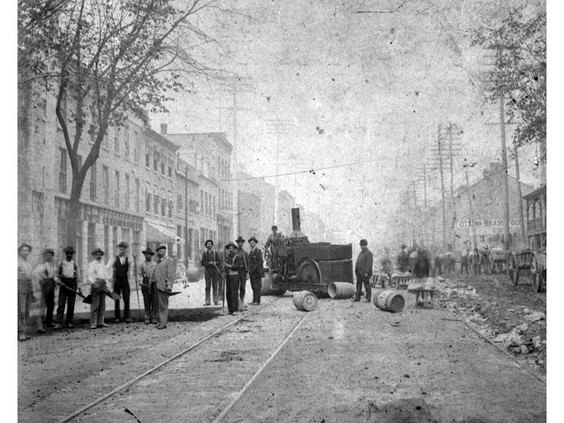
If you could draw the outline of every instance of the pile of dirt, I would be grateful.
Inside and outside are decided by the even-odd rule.
[[[516,286],[510,284],[506,275],[482,275],[475,277],[457,275],[445,280],[437,300],[440,304],[471,323],[478,329],[480,333],[495,343],[502,345],[515,356],[523,357],[529,363],[534,364],[542,373],[546,373],[546,295],[534,292],[530,283],[526,280]]]

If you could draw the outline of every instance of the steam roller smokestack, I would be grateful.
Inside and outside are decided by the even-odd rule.
[[[292,232],[289,237],[296,238],[305,238],[306,236],[301,231],[301,225],[300,212],[299,208],[292,208],[291,210],[292,224]]]

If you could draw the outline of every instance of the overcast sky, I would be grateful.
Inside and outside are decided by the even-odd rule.
[[[328,0],[318,1],[288,0],[282,1],[239,0],[228,3],[240,14],[210,13],[194,22],[219,41],[201,59],[242,77],[237,94],[237,148],[240,165],[255,176],[276,174],[277,128],[279,132],[279,174],[305,170],[307,173],[279,177],[280,186],[296,196],[298,202],[321,215],[328,224],[344,224],[360,235],[369,236],[383,228],[397,212],[400,191],[417,181],[417,202],[423,203],[422,167],[426,164],[429,180],[428,193],[429,203],[440,197],[438,172],[430,150],[436,145],[438,125],[455,124],[464,131],[458,138],[462,150],[455,162],[455,187],[465,182],[462,166],[464,160],[479,162],[470,175],[471,182],[479,179],[482,169],[500,157],[499,126],[485,124],[499,122],[499,107],[483,104],[484,92],[478,76],[488,67],[488,53],[470,46],[474,31],[482,25],[495,25],[511,5],[528,4],[531,9],[546,7],[544,2],[514,0],[499,2],[487,0],[385,0],[349,2]],[[170,132],[226,132],[231,143],[235,140],[232,87],[212,82],[199,82],[193,89],[194,93],[180,95],[170,106],[171,114],[151,116],[156,130],[161,122],[168,122]],[[535,184],[532,160],[535,150],[522,151],[522,180]]]

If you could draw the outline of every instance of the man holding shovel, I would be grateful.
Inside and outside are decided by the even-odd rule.
[[[63,250],[66,256],[66,257],[59,265],[58,269],[59,281],[56,282],[59,287],[59,292],[57,312],[57,324],[55,325],[55,329],[61,329],[63,326],[63,322],[65,306],[67,306],[66,327],[73,328],[74,309],[78,286],[80,282],[80,275],[77,263],[73,260],[73,256],[76,252],[73,246],[68,246]]]
[[[156,287],[155,283],[151,284],[150,280],[156,266],[156,262],[152,260],[154,253],[150,248],[148,248],[142,252],[146,260],[140,264],[138,277],[139,283],[142,288],[142,292],[144,303],[145,321],[144,319],[145,324],[157,323],[157,315],[158,305],[156,302],[157,297],[155,293]]]
[[[108,285],[108,280],[107,276],[108,270],[104,264],[102,258],[104,253],[100,248],[96,248],[91,252],[95,259],[88,264],[87,280],[91,285],[91,295],[92,299],[90,317],[90,328],[95,329],[98,327],[108,327],[104,320],[106,293],[110,291]]]

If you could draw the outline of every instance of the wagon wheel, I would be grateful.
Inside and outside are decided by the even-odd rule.
[[[304,258],[298,263],[297,270],[297,277],[304,282],[311,285],[320,285],[322,280],[321,273],[320,269],[317,263],[313,260],[309,258]]]
[[[513,253],[509,253],[507,259],[507,265],[509,277],[510,281],[515,285],[517,285],[519,278],[519,270],[517,266],[515,254]]]
[[[537,258],[535,254],[532,254],[531,261],[531,274],[533,282],[533,284],[535,292],[541,292],[543,287],[543,283],[542,270],[539,266],[539,264]]]

